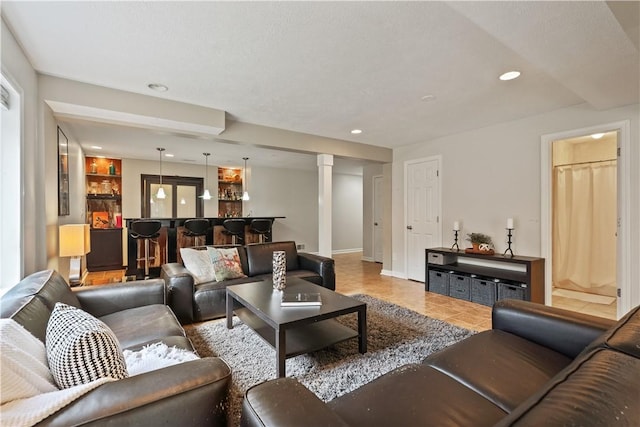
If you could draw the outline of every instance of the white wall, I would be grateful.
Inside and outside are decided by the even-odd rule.
[[[462,221],[464,235],[470,232],[483,232],[493,237],[497,252],[506,249],[506,218],[513,217],[515,222],[513,251],[517,254],[535,256],[541,255],[541,233],[540,229],[541,207],[541,135],[626,120],[631,120],[631,166],[632,195],[631,208],[632,259],[640,259],[639,243],[640,239],[640,180],[639,105],[630,106],[598,112],[586,105],[579,105],[543,114],[400,148],[394,150],[392,197],[393,201],[393,225],[392,260],[394,274],[403,275],[405,255],[404,210],[404,161],[435,155],[442,155],[443,246],[449,246],[454,242],[450,227],[456,219]],[[633,267],[631,282],[635,289],[632,300],[636,305],[640,303],[640,274],[637,262]]]
[[[363,176],[334,173],[332,178],[332,249],[333,253],[357,252],[363,250]]]
[[[260,167],[250,167],[248,178],[251,200],[245,203],[244,212],[253,216],[285,216],[285,219],[276,219],[273,225],[273,238],[280,241],[293,240],[298,244],[305,244],[305,252],[318,252],[318,179],[316,171],[308,171]]]

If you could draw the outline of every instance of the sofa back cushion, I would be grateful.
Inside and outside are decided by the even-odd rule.
[[[499,422],[495,427],[518,426],[558,426],[569,425],[592,426],[635,426],[640,418],[640,406],[637,401],[640,394],[640,360],[624,353],[604,348],[599,348],[586,355],[579,357],[527,400]]]
[[[636,358],[640,358],[640,306],[633,309],[624,316],[611,328],[590,344],[581,354],[586,354],[597,348],[610,348],[630,355]]]
[[[0,301],[0,318],[12,318],[44,343],[45,341],[47,323],[51,313],[57,302],[80,308],[81,304],[62,276],[53,270],[45,270],[29,275],[3,295]]]
[[[273,259],[273,251],[285,251],[286,255],[286,260],[287,270],[298,270],[299,266],[297,249],[294,241],[285,241],[283,242],[278,242],[251,244],[245,246],[248,266],[248,276],[254,276],[262,274],[272,273]]]

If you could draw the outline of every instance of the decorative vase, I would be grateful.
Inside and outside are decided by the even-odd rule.
[[[286,286],[286,251],[274,251],[273,254],[273,288],[279,291],[283,290]]]

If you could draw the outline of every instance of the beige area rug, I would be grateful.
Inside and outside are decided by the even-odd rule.
[[[439,320],[427,317],[402,307],[365,295],[352,295],[367,304],[368,351],[365,355],[359,353],[356,339],[349,340],[320,351],[287,359],[286,364],[287,376],[296,378],[325,402],[349,392],[391,370],[408,363],[419,363],[430,354],[470,336],[473,332]],[[186,331],[201,357],[218,356],[224,359],[232,369],[232,383],[228,405],[229,426],[239,426],[242,399],[246,390],[253,385],[275,378],[275,350],[234,316],[233,329],[228,330],[223,319],[185,326]],[[337,319],[352,328],[357,328],[357,319],[354,313]]]
[[[609,305],[613,303],[616,299],[615,297],[611,297],[607,296],[599,295],[559,288],[555,288],[552,293],[552,295],[557,296],[575,299],[586,302],[600,304],[605,305]]]

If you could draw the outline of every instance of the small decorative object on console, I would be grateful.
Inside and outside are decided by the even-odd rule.
[[[281,291],[286,287],[286,251],[273,251],[273,285],[274,289]]]
[[[492,255],[495,253],[491,247],[493,244],[491,237],[485,234],[481,233],[469,233],[467,236],[467,240],[471,242],[473,247],[465,249],[465,253],[472,253],[481,254]]]

